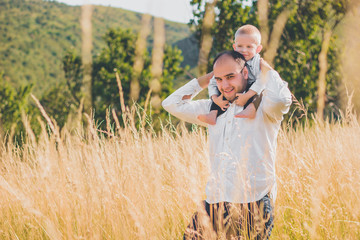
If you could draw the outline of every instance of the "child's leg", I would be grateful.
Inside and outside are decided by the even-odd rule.
[[[256,109],[254,103],[250,103],[246,108],[239,113],[235,115],[235,117],[240,118],[245,118],[254,119],[256,115]]]
[[[216,120],[218,116],[225,112],[219,106],[213,102],[212,103],[210,109],[210,113],[208,114],[199,114],[197,118],[201,121],[211,125],[215,125],[216,124]]]
[[[258,95],[255,96],[249,99],[249,100],[245,105],[243,111],[242,110],[239,114],[235,115],[235,117],[240,118],[246,118],[253,119],[255,118],[257,109],[260,103],[262,98],[262,93],[260,96]]]
[[[197,119],[198,118],[201,121],[211,125],[215,125],[216,124],[216,120],[218,111],[217,110],[213,110],[208,114],[202,114],[198,115]]]

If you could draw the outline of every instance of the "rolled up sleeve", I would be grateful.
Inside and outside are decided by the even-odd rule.
[[[276,120],[281,121],[284,114],[288,113],[290,106],[292,102],[291,92],[288,88],[287,82],[283,81],[277,72],[272,70],[267,73],[267,81],[266,86],[263,92],[262,105],[262,109],[267,116]]]
[[[260,77],[260,73],[257,77],[256,82],[255,80],[254,84],[249,88],[254,91],[258,94],[260,94],[265,88],[265,83],[263,83]]]

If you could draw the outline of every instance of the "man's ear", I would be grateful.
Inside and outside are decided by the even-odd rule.
[[[243,76],[247,81],[248,77],[248,68],[245,66],[243,69]]]
[[[256,48],[256,53],[258,53],[262,50],[263,46],[261,44],[257,46],[259,47]]]

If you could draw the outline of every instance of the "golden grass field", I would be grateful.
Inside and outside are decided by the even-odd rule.
[[[123,115],[126,123],[124,128],[120,128],[118,121],[111,125],[107,119],[107,131],[100,131],[91,119],[83,126],[78,122],[76,127],[66,127],[59,131],[49,118],[44,122],[40,121],[42,133],[36,138],[25,116],[23,120],[26,130],[18,145],[9,140],[12,136],[0,136],[0,240],[26,239],[110,239],[133,240],[182,239],[183,233],[192,215],[205,197],[204,191],[209,169],[207,135],[205,128],[193,127],[191,132],[183,125],[175,126],[170,122],[163,122],[161,131],[154,131],[142,112],[132,109],[130,113]],[[278,191],[275,208],[275,225],[270,239],[360,239],[360,127],[358,118],[348,110],[339,121],[321,121],[316,118],[308,118],[295,126],[284,123],[278,137],[277,162]],[[355,91],[355,107],[360,110],[358,88],[360,75],[358,65],[359,53],[359,21],[349,21],[352,25],[343,28],[344,35],[348,36],[341,59],[344,82],[340,92],[347,94],[346,88]],[[122,112],[126,111],[118,78],[120,92]],[[147,109],[151,92],[149,92],[144,109]]]
[[[206,130],[202,128],[195,128],[190,132],[184,127],[175,127],[168,122],[163,124],[162,131],[155,133],[148,124],[143,129],[135,130],[133,120],[129,118],[128,125],[115,131],[111,138],[105,133],[99,133],[90,120],[86,128],[79,127],[71,132],[65,129],[59,133],[54,126],[52,134],[43,122],[43,131],[37,141],[34,137],[29,126],[21,148],[2,138],[0,142],[0,239],[182,239],[183,232],[198,204],[205,198],[204,189],[209,168],[207,158],[208,147]],[[309,121],[295,128],[285,123],[278,137],[277,161],[278,191],[275,212],[275,226],[271,239],[360,239],[360,126],[355,116],[349,114],[338,122]]]

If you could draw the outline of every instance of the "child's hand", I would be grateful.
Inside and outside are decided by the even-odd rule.
[[[263,73],[269,72],[268,71],[273,69],[262,57],[260,60],[260,68],[262,72]]]
[[[244,93],[236,93],[236,100],[234,101],[236,105],[240,106],[244,106],[248,100],[249,99],[246,94],[247,93],[242,94]]]
[[[242,94],[243,93],[236,93],[236,100],[234,101],[237,105],[242,106],[244,106],[250,98],[256,95],[258,93],[256,92],[251,89],[250,88],[247,92]]]
[[[223,99],[223,94],[222,92],[219,96],[213,95],[212,98],[213,102],[217,105],[224,111],[229,107],[229,101]]]

